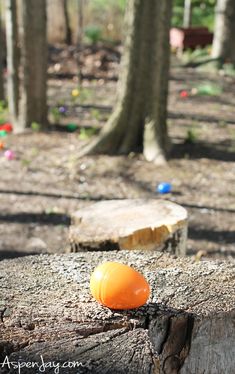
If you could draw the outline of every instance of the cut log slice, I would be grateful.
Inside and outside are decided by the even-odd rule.
[[[186,258],[174,258],[170,255],[157,252],[125,251],[113,251],[111,252],[92,252],[71,254],[31,256],[0,262],[0,373],[14,373],[11,362],[22,362],[21,373],[39,373],[37,365],[59,365],[61,373],[76,373],[145,374],[149,373],[170,374],[234,374],[235,358],[235,265],[221,262],[202,262],[196,263]],[[92,298],[89,289],[89,280],[94,267],[105,261],[117,261],[133,266],[145,276],[151,286],[151,296],[146,305],[134,310],[114,311],[100,305]],[[27,363],[34,366],[29,370]],[[51,369],[44,372],[55,372]]]
[[[153,250],[166,251],[178,255],[185,255],[186,249],[187,225],[187,211],[182,207],[174,203],[164,200],[149,200],[139,199],[127,200],[112,200],[99,202],[76,212],[72,216],[72,225],[69,232],[70,251],[74,252],[88,250]]]

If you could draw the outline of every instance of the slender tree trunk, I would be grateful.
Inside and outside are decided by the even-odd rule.
[[[19,87],[19,57],[18,36],[17,13],[17,0],[5,0],[6,8],[6,30],[7,52],[7,58],[8,80],[8,99],[9,111],[13,121],[15,123],[18,116]]]
[[[146,158],[151,161],[156,161],[164,159],[167,152],[168,142],[166,119],[166,109],[168,78],[169,56],[169,45],[168,40],[171,11],[171,0],[162,1],[158,0],[130,0],[127,6],[126,18],[127,26],[127,34],[122,62],[122,73],[119,84],[119,97],[114,111],[99,138],[83,152],[88,153],[128,154],[130,151],[138,152],[144,151]]]
[[[46,26],[46,0],[21,0],[21,13],[22,23],[21,38],[22,50],[21,63],[23,72],[19,121],[19,127],[22,129],[26,127],[30,127],[33,122],[37,122],[44,129],[47,125],[47,83],[47,49]]]
[[[83,0],[78,0],[78,27],[77,42],[79,45],[82,44],[83,38],[83,9],[84,7]]]
[[[65,25],[65,42],[67,45],[71,45],[72,41],[72,37],[70,25],[69,19],[68,8],[68,1],[66,0],[62,0],[63,9],[64,13]]]
[[[4,94],[4,86],[3,71],[4,73],[3,65],[3,61],[4,55],[3,50],[4,52],[3,43],[2,27],[1,16],[1,8],[0,11],[0,100],[4,100],[5,95]]]
[[[83,0],[78,0],[78,23],[77,42],[77,57],[78,71],[78,75],[79,85],[82,86],[82,68],[81,53],[83,49],[83,27],[84,5]]]
[[[215,11],[215,19],[214,36],[212,52],[212,57],[220,59],[222,63],[227,60],[235,64],[235,48],[234,44],[235,28],[235,0],[217,0],[217,3]]]
[[[184,12],[183,27],[186,28],[190,27],[191,26],[192,10],[192,5],[191,0],[185,0],[184,3]]]

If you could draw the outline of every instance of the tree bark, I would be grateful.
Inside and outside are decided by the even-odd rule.
[[[21,98],[19,118],[19,125],[20,129],[24,129],[26,127],[30,127],[33,122],[37,122],[43,128],[47,127],[47,49],[46,26],[46,0],[22,0],[21,8],[22,28],[21,32],[22,52],[21,61],[23,73],[21,94]]]
[[[192,18],[192,4],[191,0],[185,0],[184,3],[184,10],[183,27],[185,28],[189,28],[191,26]]]
[[[19,55],[18,36],[17,13],[17,0],[6,0],[6,30],[7,52],[7,59],[8,81],[8,102],[10,115],[12,119],[14,124],[16,124],[18,115],[19,93]]]
[[[130,0],[127,7],[126,16],[127,34],[122,61],[122,73],[119,84],[119,97],[113,113],[99,138],[85,149],[83,153],[127,154],[132,151],[137,152],[142,152],[144,147],[144,153],[147,159],[151,161],[156,161],[160,158],[164,158],[167,152],[169,142],[168,141],[166,121],[166,109],[169,61],[169,31],[171,11],[171,1],[141,0]],[[145,127],[147,132],[144,137]]]
[[[4,71],[3,63],[4,55],[3,50],[4,52],[3,43],[2,26],[2,22],[1,16],[2,18],[1,10],[0,8],[0,100],[4,100],[5,96],[4,91]]]
[[[227,60],[235,65],[235,49],[234,45],[235,25],[235,0],[217,0],[217,4],[215,10],[215,19],[214,36],[212,50],[212,57],[215,58],[220,59],[222,64]]]
[[[234,306],[235,290],[235,269],[233,264],[217,262],[201,262],[197,263],[185,258],[178,259],[155,252],[96,252],[62,255],[29,256],[0,262],[0,309],[1,313],[0,324],[0,372],[5,373],[16,371],[7,366],[6,355],[10,362],[34,362],[52,364],[53,361],[60,365],[61,373],[84,373],[177,374],[234,374],[235,340],[234,328],[235,312]],[[151,288],[151,295],[148,303],[138,309],[123,311],[115,311],[101,306],[92,298],[89,289],[89,278],[95,266],[106,261],[116,261],[128,264],[142,273],[147,279]],[[38,367],[32,368],[21,367],[21,373],[38,373]],[[61,368],[66,363],[78,362],[79,367]]]
[[[65,23],[65,42],[67,45],[71,45],[72,41],[72,35],[70,26],[68,10],[68,1],[66,0],[62,0],[63,4],[64,15]]]
[[[84,25],[84,0],[78,0],[78,26],[77,41],[78,45],[81,45],[83,41]]]
[[[136,249],[143,250],[152,250],[166,252],[176,255],[182,256],[186,254],[187,222],[187,211],[182,207],[167,200],[126,199],[122,200],[112,200],[99,202],[76,212],[72,216],[72,226],[70,227],[69,236],[70,247],[72,251],[104,250],[108,251],[116,249],[121,250],[132,250]]]

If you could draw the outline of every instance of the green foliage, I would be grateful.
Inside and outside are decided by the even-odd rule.
[[[195,93],[200,96],[217,96],[221,94],[222,92],[222,88],[219,86],[210,82],[204,82],[206,83],[199,84],[199,85],[195,87],[196,91]]]
[[[97,131],[96,128],[83,128],[80,130],[79,139],[82,140],[87,140],[96,134]]]
[[[31,127],[32,130],[36,132],[40,131],[41,127],[41,125],[40,124],[36,122],[32,122]]]
[[[197,139],[197,134],[194,128],[191,128],[187,130],[187,134],[185,139],[185,143],[194,144],[195,144],[195,143]]]
[[[53,122],[56,123],[58,123],[60,121],[61,115],[61,114],[58,107],[54,107],[50,109],[50,114],[51,114],[53,118]]]
[[[199,47],[193,50],[189,49],[185,50],[182,56],[182,62],[186,64],[188,63],[195,62],[193,63],[197,62],[210,58],[210,54],[211,46],[207,46],[209,47],[201,48]]]
[[[233,77],[235,77],[235,68],[234,64],[228,63],[227,63],[223,65],[223,68],[225,75]]]
[[[20,160],[21,162],[22,167],[27,168],[25,169],[29,168],[30,164],[31,164],[32,160],[26,159],[21,158],[23,159]]]
[[[213,30],[214,18],[214,7],[216,3],[216,0],[206,0],[202,1],[198,0],[192,0],[192,25],[195,26],[204,26],[208,27],[211,31]],[[178,27],[182,27],[183,22],[184,6],[184,0],[175,0],[174,3],[172,21],[172,26]]]
[[[109,8],[115,8],[124,13],[127,1],[128,0],[93,0],[91,3],[92,8],[97,11],[103,11],[108,9]]]
[[[6,122],[7,121],[8,111],[7,103],[4,101],[0,101],[0,124],[2,124]]]
[[[85,36],[91,44],[95,44],[99,41],[101,40],[102,36],[102,31],[100,26],[94,25],[89,25],[91,26],[87,26],[84,31],[85,35]]]
[[[83,103],[87,100],[91,98],[92,94],[92,91],[91,90],[87,88],[81,88],[83,87],[79,88],[80,94],[79,93],[79,98],[78,98],[81,103]]]
[[[94,108],[94,109],[91,110],[91,114],[92,118],[96,119],[98,122],[100,119],[100,111],[99,110]]]

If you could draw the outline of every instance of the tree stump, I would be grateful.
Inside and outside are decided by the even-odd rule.
[[[174,203],[165,200],[129,199],[117,200],[102,201],[80,210],[76,212],[72,215],[72,225],[69,232],[69,238],[70,248],[72,252],[91,250],[131,250],[135,249],[140,250],[151,250],[166,251],[173,254],[180,255],[185,255],[186,251],[187,223],[187,213],[184,208]]]
[[[55,365],[60,369],[56,373],[90,373],[177,374],[234,374],[235,362],[235,265],[221,262],[201,262],[195,263],[190,259],[178,258],[158,252],[124,251],[112,251],[110,252],[92,252],[71,254],[31,256],[0,262],[0,308],[1,312],[0,325],[0,373],[15,373],[10,363],[20,361],[21,369],[20,373],[39,373],[37,366],[44,365],[47,372],[54,373]],[[114,311],[100,305],[91,297],[89,290],[89,279],[94,267],[107,260],[123,262],[141,271],[148,280],[151,287],[151,296],[147,304],[138,309],[125,311]]]

